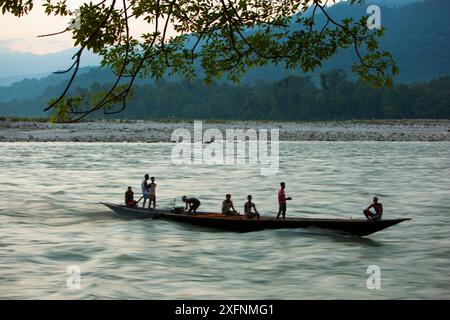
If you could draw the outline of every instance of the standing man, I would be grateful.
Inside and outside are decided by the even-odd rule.
[[[150,178],[151,182],[148,184],[149,194],[149,209],[153,201],[153,209],[155,209],[156,203],[156,188],[157,184],[153,181],[155,181],[155,178],[153,177]]]
[[[148,188],[149,188],[148,184],[149,176],[148,174],[145,174],[144,179],[141,183],[141,189],[144,200],[143,204],[143,208],[145,208],[145,206],[146,202],[149,197],[149,192]],[[150,206],[150,201],[149,203],[149,208]]]
[[[278,211],[277,219],[279,219],[281,214],[282,214],[283,219],[285,219],[286,211],[286,201],[288,200],[292,200],[292,198],[290,197],[286,197],[285,192],[285,184],[286,183],[282,182],[280,184],[281,187],[278,193],[279,213]]]

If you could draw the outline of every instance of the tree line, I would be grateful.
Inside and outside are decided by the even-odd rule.
[[[317,80],[301,76],[289,76],[279,81],[267,82],[262,81],[249,84],[236,85],[216,82],[205,84],[202,80],[186,81],[162,81],[137,85],[133,89],[133,94],[126,109],[120,113],[105,116],[102,111],[91,115],[90,119],[213,119],[236,120],[279,120],[302,121],[329,120],[421,118],[426,119],[450,119],[450,76],[441,77],[427,83],[405,84],[396,84],[392,87],[374,88],[363,81],[350,79],[344,71],[337,70],[321,73]],[[61,89],[57,86],[47,88],[41,98],[21,101],[0,102],[0,115],[35,116],[50,116],[41,112],[48,100]],[[95,82],[87,88],[75,88],[76,92],[84,94],[88,98],[96,95],[99,91],[109,88],[108,84]]]
[[[143,119],[215,119],[256,120],[310,120],[387,119],[416,118],[450,118],[450,77],[446,76],[427,83],[405,85],[399,84],[392,87],[376,89],[362,81],[349,79],[346,73],[340,70],[321,73],[319,83],[314,83],[309,77],[291,76],[272,83],[261,82],[250,85],[233,86],[235,85],[214,83],[207,85],[200,81],[180,82],[159,82],[153,85],[147,84],[136,87],[127,109],[121,113],[110,116],[116,118]],[[91,92],[98,90],[100,85],[95,83],[91,88]]]

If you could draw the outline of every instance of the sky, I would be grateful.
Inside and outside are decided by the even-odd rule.
[[[26,52],[41,55],[65,50],[73,47],[73,41],[70,33],[66,33],[59,35],[50,37],[38,38],[37,35],[47,34],[61,31],[65,29],[69,24],[71,17],[47,16],[44,12],[42,5],[45,1],[43,0],[34,0],[35,5],[33,9],[28,15],[18,18],[8,13],[4,15],[0,14],[0,52],[19,52],[24,53]],[[144,22],[136,23],[132,24],[133,34],[137,36],[149,30],[148,24]],[[68,7],[73,10],[77,8],[84,2],[90,2],[87,0],[67,0]]]
[[[34,7],[29,14],[19,18],[7,13],[4,15],[0,14],[0,52],[10,52],[31,53],[39,55],[62,51],[73,47],[73,42],[70,32],[54,36],[39,38],[36,36],[63,31],[70,23],[72,17],[51,16],[46,15],[42,6],[45,0],[34,0]],[[148,24],[134,22],[132,26],[134,31],[134,35],[140,35],[144,30],[148,30]],[[90,1],[82,0],[67,0],[69,10],[74,10],[79,7],[82,3]]]
[[[40,55],[64,50],[72,47],[73,43],[70,34],[64,34],[52,37],[41,38],[37,38],[38,35],[56,32],[64,30],[69,25],[70,17],[65,17],[47,16],[41,6],[44,0],[35,0],[35,5],[32,11],[27,15],[18,18],[8,13],[4,15],[0,15],[0,51],[24,52],[28,52]],[[69,6],[76,6],[83,2],[82,0],[68,0]]]
[[[69,32],[54,36],[37,38],[41,35],[49,34],[61,31],[68,27],[73,17],[69,16],[64,17],[45,14],[43,6],[44,0],[34,0],[34,7],[29,14],[19,18],[7,13],[3,16],[0,12],[0,52],[7,52],[30,53],[41,55],[62,51],[73,47],[73,41]],[[144,21],[130,20],[130,31],[132,36],[139,38],[142,33],[149,32],[149,24]],[[69,10],[75,11],[81,4],[91,2],[88,0],[66,0]],[[175,33],[169,25],[169,35]],[[121,6],[123,2],[118,2]]]
[[[73,47],[73,41],[70,33],[67,33],[50,37],[38,38],[37,35],[47,34],[61,31],[65,29],[69,24],[71,17],[49,16],[45,15],[43,6],[44,0],[34,0],[35,5],[33,9],[28,15],[18,18],[8,13],[4,15],[0,14],[0,52],[11,52],[32,53],[40,55],[62,51]],[[137,36],[149,30],[148,24],[144,22],[136,23],[132,24],[132,34]],[[89,2],[89,0],[67,0],[68,7],[72,10],[77,9],[83,2]],[[408,2],[413,0],[397,0],[397,2],[403,1]],[[327,4],[331,5],[333,1],[329,0]],[[335,4],[342,0],[334,0]]]

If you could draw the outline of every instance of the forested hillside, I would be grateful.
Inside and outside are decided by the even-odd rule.
[[[450,62],[450,20],[448,16],[450,0],[432,0],[417,2],[406,0],[388,1],[372,0],[365,3],[381,3],[381,23],[386,29],[386,34],[379,45],[393,53],[400,68],[400,75],[396,76],[394,88],[376,90],[354,79],[349,72],[352,62],[355,58],[353,51],[340,52],[315,73],[307,75],[295,70],[287,70],[280,66],[270,66],[249,70],[239,85],[232,84],[221,78],[209,86],[202,83],[201,79],[189,83],[173,77],[155,84],[153,79],[140,80],[136,82],[134,93],[126,111],[115,117],[150,118],[189,118],[280,119],[341,119],[355,118],[448,117]],[[41,79],[26,79],[7,87],[0,87],[0,115],[40,116],[49,99],[61,93],[64,88],[68,75],[52,75]],[[115,78],[109,70],[97,68],[83,68],[75,81],[72,92],[90,91],[100,88],[106,88]],[[364,14],[368,5],[351,7],[344,2],[334,6],[330,12],[338,19],[350,16],[357,17]]]
[[[124,112],[110,116],[99,113],[97,117],[108,118],[151,119],[239,119],[282,120],[324,120],[404,118],[450,118],[450,76],[445,77],[421,84],[398,84],[391,88],[375,89],[363,82],[350,80],[344,71],[337,70],[321,74],[319,87],[308,77],[291,76],[275,82],[262,82],[249,85],[234,86],[226,83],[215,83],[207,85],[200,80],[189,82],[185,81],[177,82],[162,81],[155,84],[146,84],[135,87],[134,95]],[[41,105],[46,103],[46,98],[35,100],[0,103],[2,114],[28,116],[43,116]],[[88,97],[103,88],[101,84],[95,83],[89,89],[79,90]],[[47,98],[56,93],[49,90]]]

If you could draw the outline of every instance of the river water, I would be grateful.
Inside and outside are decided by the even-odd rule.
[[[91,143],[0,143],[0,298],[75,299],[116,298],[159,299],[323,299],[450,298],[450,143],[388,142],[282,142],[280,146],[280,166],[277,175],[261,176],[258,165],[176,165],[171,162],[172,144]],[[202,210],[219,210],[224,194],[231,193],[236,207],[241,210],[247,194],[252,194],[258,209],[264,214],[273,215],[277,209],[277,191],[280,180],[287,182],[286,194],[294,198],[288,205],[288,216],[361,218],[363,209],[376,194],[385,207],[384,219],[409,217],[413,219],[364,238],[341,236],[317,230],[272,230],[249,233],[224,232],[159,220],[123,220],[97,202],[122,202],[126,186],[131,185],[138,192],[142,175],[147,172],[157,178],[158,207],[172,206],[174,198],[185,194],[195,196],[202,200]],[[380,287],[368,286],[368,269],[377,271]]]

